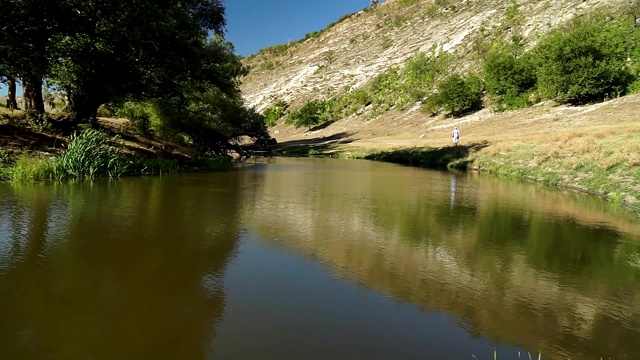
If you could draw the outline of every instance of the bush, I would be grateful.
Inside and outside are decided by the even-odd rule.
[[[623,94],[633,78],[627,66],[626,40],[630,30],[620,22],[607,21],[603,16],[596,16],[587,20],[578,19],[572,22],[569,26],[552,31],[548,36],[543,39],[535,49],[535,56],[538,63],[537,72],[538,88],[541,95],[545,98],[573,104],[582,104],[595,101],[599,101],[618,96]]]
[[[282,101],[278,101],[274,106],[265,110],[264,115],[264,120],[267,126],[271,127],[275,126],[277,121],[284,116],[286,110],[288,106],[287,102]]]
[[[333,106],[336,102],[333,100],[312,100],[296,111],[290,114],[288,121],[293,124],[296,128],[305,126],[309,128],[316,125],[329,121],[333,121]]]
[[[453,116],[461,116],[473,110],[479,109],[482,104],[483,83],[479,77],[472,75],[465,79],[458,74],[452,74],[439,85],[439,92],[431,97],[427,102],[438,108],[441,108]]]
[[[508,109],[515,109],[529,106],[528,96],[528,92],[536,86],[536,79],[535,68],[528,55],[517,57],[511,54],[505,53],[491,53],[485,62],[483,75],[486,86],[487,93],[498,98],[500,103]]]
[[[153,112],[151,104],[142,102],[125,102],[122,106],[115,111],[115,114],[120,117],[130,120],[132,128],[141,135],[150,135],[152,126],[152,120]]]

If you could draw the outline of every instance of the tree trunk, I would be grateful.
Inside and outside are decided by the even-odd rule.
[[[71,93],[68,93],[68,99],[67,108],[73,119],[75,123],[93,122],[96,120],[98,105],[93,105],[98,101],[91,101],[90,97]]]
[[[33,102],[33,86],[29,80],[29,79],[24,78],[26,79],[23,79],[23,100],[24,110],[27,111],[33,110],[34,107]]]
[[[8,100],[7,104],[8,108],[13,109],[18,109],[18,106],[16,98],[16,79],[11,77],[9,78],[8,79]]]
[[[42,92],[42,79],[34,76],[30,77],[23,79],[24,90],[23,88],[24,97],[25,110],[41,114],[44,113],[44,104]]]

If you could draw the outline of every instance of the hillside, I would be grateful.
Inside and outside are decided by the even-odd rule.
[[[372,9],[349,15],[336,23],[302,41],[271,47],[245,59],[245,63],[251,70],[240,86],[249,105],[261,110],[272,105],[278,100],[283,100],[295,107],[311,99],[326,98],[363,86],[377,75],[394,66],[401,66],[408,58],[422,52],[438,49],[455,55],[454,68],[460,71],[479,66],[478,52],[488,34],[507,37],[515,33],[523,37],[530,46],[551,29],[577,16],[600,10],[616,12],[616,8],[624,7],[628,0],[520,0],[516,2],[508,0],[461,1],[457,0],[390,0]],[[516,3],[517,12],[513,11]]]
[[[364,106],[353,115],[312,129],[294,127],[281,120],[269,130],[283,148],[306,147],[309,154],[336,153],[348,157],[361,157],[375,152],[398,153],[409,151],[421,156],[434,149],[447,149],[451,142],[451,130],[457,125],[462,132],[463,160],[467,167],[510,177],[522,178],[597,195],[640,211],[640,122],[637,117],[640,112],[640,95],[631,95],[601,103],[580,106],[560,105],[549,100],[521,110],[496,112],[486,105],[481,111],[457,118],[442,115],[430,116],[421,111],[421,101],[402,109],[393,107],[381,113],[373,111],[371,105]],[[251,70],[241,87],[248,104],[262,110],[273,106],[278,101],[285,101],[293,110],[314,99],[329,99],[365,86],[378,75],[395,67],[402,67],[408,59],[421,52],[433,55],[443,52],[451,54],[449,70],[463,73],[480,69],[489,38],[521,36],[527,48],[531,48],[549,31],[573,18],[599,11],[605,14],[625,12],[626,0],[544,1],[442,1],[390,0],[374,8],[352,14],[301,41],[268,48],[244,60]]]

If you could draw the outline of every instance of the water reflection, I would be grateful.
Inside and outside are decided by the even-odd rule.
[[[39,358],[167,358],[171,359],[248,358],[471,358],[472,348],[487,347],[486,358],[494,345],[541,351],[546,358],[633,358],[640,350],[640,271],[626,264],[627,255],[640,252],[640,230],[637,218],[594,199],[570,193],[561,193],[536,185],[502,181],[473,174],[451,174],[363,161],[274,159],[236,172],[60,185],[0,187],[0,352],[0,358],[16,359]]]
[[[330,162],[318,160],[323,165],[304,167],[304,163],[271,165],[278,171],[267,171],[257,184],[260,189],[242,212],[264,241],[300,251],[328,265],[338,276],[356,280],[368,287],[426,309],[440,309],[465,320],[470,333],[488,337],[498,342],[521,346],[536,353],[540,350],[550,358],[626,358],[640,351],[640,335],[640,273],[626,263],[627,255],[640,250],[640,231],[635,216],[612,215],[612,210],[597,200],[573,194],[560,194],[538,185],[511,183],[473,175],[461,176],[366,162]],[[289,172],[293,165],[303,167]],[[249,174],[247,181],[255,181]]]
[[[451,177],[451,187],[450,204],[450,208],[453,208],[455,204],[456,191],[457,185],[457,179],[458,175],[457,173],[453,173]]]
[[[239,229],[237,222],[238,194],[231,178],[218,177],[214,179],[195,179],[185,184],[170,179],[122,180],[117,182],[67,185],[55,188],[32,186],[16,187],[0,192],[0,239],[6,239],[1,246],[0,295],[0,346],[3,358],[14,359],[37,358],[94,359],[139,358],[206,358],[205,346],[213,336],[214,324],[221,318],[224,307],[224,288],[221,280],[226,265],[236,252]]]

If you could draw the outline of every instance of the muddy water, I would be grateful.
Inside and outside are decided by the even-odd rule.
[[[634,359],[640,354],[640,268],[633,265],[634,255],[640,256],[640,222],[637,216],[588,197],[531,184],[499,180],[485,176],[432,171],[364,161],[319,159],[277,159],[248,165],[229,173],[184,175],[56,185],[0,186],[0,359],[473,359],[491,359],[495,348],[499,358],[516,360],[518,352],[542,353],[543,359]]]

